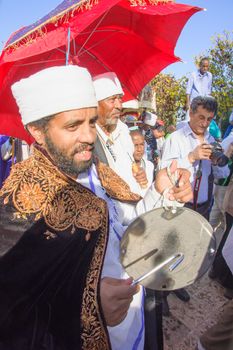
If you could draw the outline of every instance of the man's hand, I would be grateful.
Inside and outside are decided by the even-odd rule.
[[[210,145],[205,143],[202,144],[197,146],[193,151],[189,153],[188,157],[191,164],[193,164],[196,160],[209,159],[210,159],[211,154],[212,152],[212,148],[214,148]]]
[[[128,310],[131,303],[133,299],[133,295],[139,291],[139,286],[135,285],[136,286],[131,286],[132,278],[127,279],[125,280],[106,277],[101,280],[100,293],[101,303],[105,319],[108,326],[116,326],[124,320],[127,315]]]
[[[144,169],[140,167],[141,168],[138,168],[137,172],[133,172],[133,174],[136,180],[142,188],[146,187],[148,183],[148,182],[145,170]]]
[[[189,180],[190,176],[190,172],[187,169],[177,168],[177,162],[173,161],[170,167],[171,175],[172,175],[177,171],[178,178],[178,182],[175,187],[174,185],[171,181],[167,173],[167,169],[166,168],[159,171],[156,176],[155,184],[155,188],[161,195],[165,190],[166,189],[170,189],[168,195],[168,199],[170,200],[174,200],[185,203],[190,201],[193,197],[193,193],[190,181]]]

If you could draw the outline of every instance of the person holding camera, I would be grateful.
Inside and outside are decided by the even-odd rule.
[[[165,168],[170,164],[172,160],[176,159],[180,167],[188,169],[191,174],[190,180],[193,190],[193,200],[184,205],[196,211],[208,219],[212,201],[213,183],[214,178],[223,178],[229,176],[229,169],[227,165],[228,160],[221,151],[221,147],[208,132],[208,128],[211,121],[214,117],[217,111],[217,102],[214,98],[207,96],[196,96],[191,103],[189,113],[190,120],[181,128],[176,131],[165,141],[161,163],[161,168]],[[186,302],[190,299],[189,295],[186,290],[182,289],[174,292],[178,298]]]
[[[162,168],[167,166],[173,159],[177,159],[180,167],[188,169],[191,173],[191,180],[194,197],[191,203],[187,203],[187,207],[192,208],[208,219],[212,199],[213,183],[214,178],[226,178],[229,174],[229,169],[227,165],[228,161],[221,148],[220,144],[216,143],[213,137],[209,134],[208,129],[210,123],[214,117],[217,111],[217,102],[214,98],[207,96],[197,96],[192,101],[190,107],[190,121],[182,128],[176,131],[166,140],[161,165]]]

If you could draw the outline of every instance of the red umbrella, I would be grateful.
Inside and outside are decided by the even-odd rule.
[[[145,85],[163,69],[170,64],[180,60],[174,54],[175,46],[182,29],[189,18],[195,13],[201,9],[197,7],[173,3],[167,0],[72,0],[65,0],[54,10],[33,25],[23,28],[12,35],[3,50],[0,60],[0,133],[24,139],[29,142],[30,140],[27,133],[22,126],[18,110],[12,95],[10,87],[14,82],[26,77],[46,67],[71,63],[87,67],[93,76],[106,71],[115,71],[123,85],[127,98],[136,97]]]

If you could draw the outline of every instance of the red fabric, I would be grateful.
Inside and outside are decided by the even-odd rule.
[[[156,6],[151,5],[143,6],[131,6],[128,0],[102,0],[90,10],[79,12],[69,19],[69,23],[61,24],[57,27],[52,23],[45,24],[46,34],[41,37],[37,37],[33,42],[26,46],[22,45],[16,49],[8,49],[2,53],[0,60],[0,133],[17,137],[30,141],[27,133],[22,126],[18,110],[9,87],[16,81],[28,76],[46,67],[65,64],[65,57],[68,27],[71,31],[71,40],[70,62],[88,68],[93,76],[106,71],[116,71],[125,91],[125,101],[135,98],[145,85],[163,69],[170,64],[180,60],[174,54],[175,46],[182,29],[189,18],[201,8],[175,3],[160,4]],[[85,49],[79,49],[84,45]]]

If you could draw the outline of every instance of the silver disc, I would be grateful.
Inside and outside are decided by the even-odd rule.
[[[216,250],[216,243],[212,228],[208,221],[195,211],[184,207],[177,209],[175,213],[170,210],[166,210],[163,208],[155,209],[140,216],[128,226],[121,242],[121,261],[126,271],[135,280],[150,271],[173,255],[182,254],[184,258],[177,267],[172,271],[168,270],[172,263],[168,264],[139,283],[147,287],[156,290],[175,290],[190,285],[204,274],[208,269],[213,261]]]

